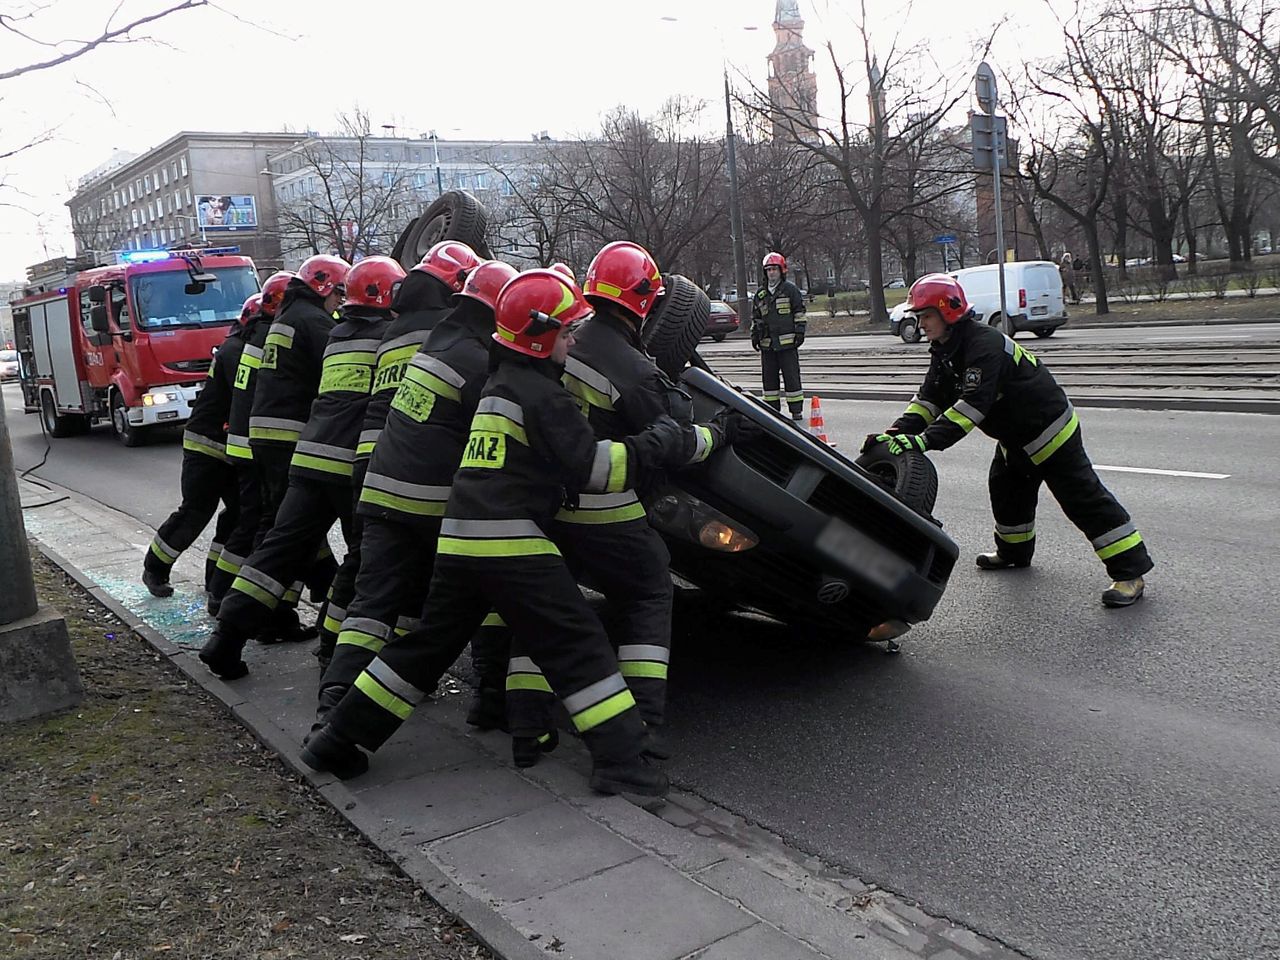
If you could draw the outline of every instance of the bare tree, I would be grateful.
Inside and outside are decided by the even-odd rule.
[[[298,148],[302,164],[297,195],[284,196],[277,213],[282,243],[308,248],[313,253],[332,252],[350,261],[389,249],[402,225],[402,211],[416,200],[409,173],[399,159],[386,160],[375,155],[369,114],[358,108],[339,116],[339,133],[335,138],[313,137]]]
[[[910,217],[954,188],[951,180],[919,182],[907,172],[912,189],[900,190],[902,174],[912,166],[911,154],[936,133],[946,114],[968,93],[961,83],[933,61],[925,47],[902,48],[896,36],[880,57],[867,27],[866,2],[862,0],[857,24],[862,46],[859,57],[851,63],[843,61],[830,42],[825,48],[836,78],[839,116],[826,119],[792,103],[773,103],[764,90],[753,90],[754,107],[795,145],[809,151],[823,164],[863,224],[873,320],[887,321],[882,262],[887,227],[896,219]],[[923,87],[914,81],[924,73],[942,78]],[[863,102],[870,104],[868,122],[861,121]]]
[[[573,240],[578,222],[576,209],[565,192],[550,187],[554,164],[549,156],[534,165],[514,169],[491,162],[486,165],[505,185],[502,199],[489,205],[489,228],[492,235],[490,245],[494,251],[501,251],[543,267],[559,261],[567,262],[576,269],[579,265],[574,262]],[[557,149],[549,145],[548,151]]]

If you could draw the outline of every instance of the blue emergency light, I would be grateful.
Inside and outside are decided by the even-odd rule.
[[[119,251],[120,261],[127,264],[157,262],[173,258],[211,256],[234,255],[240,253],[240,247],[236,245],[222,247],[197,249]]]
[[[120,256],[124,263],[140,263],[162,261],[170,258],[170,252],[163,250],[140,250],[136,251],[122,251]]]

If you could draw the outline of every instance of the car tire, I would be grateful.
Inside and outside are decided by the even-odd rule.
[[[935,467],[925,454],[916,452],[905,452],[895,455],[890,453],[886,444],[880,443],[858,457],[854,462],[906,505],[922,515],[930,516],[936,501],[938,489],[938,475]]]
[[[908,343],[918,343],[922,337],[918,324],[915,320],[911,320],[904,318],[899,325],[899,335],[903,342]]]
[[[1034,331],[1036,336],[1039,338],[1047,338],[1053,335],[1057,328],[1055,326],[1050,328],[1039,328]]]
[[[144,428],[133,426],[128,420],[126,407],[119,391],[112,389],[110,397],[110,419],[112,432],[118,441],[127,447],[137,447],[145,443],[145,435]]]
[[[722,333],[712,334],[712,340],[717,343],[723,342],[726,338],[727,334]]]
[[[406,270],[416,267],[428,250],[441,240],[457,240],[470,245],[480,257],[488,259],[491,255],[485,237],[487,225],[487,210],[473,195],[465,191],[456,190],[445,192],[405,227],[390,255]]]
[[[710,315],[710,298],[692,281],[682,276],[673,274],[663,277],[663,283],[666,291],[647,319],[642,331],[642,341],[659,368],[668,376],[675,380],[687,364],[703,335]]]

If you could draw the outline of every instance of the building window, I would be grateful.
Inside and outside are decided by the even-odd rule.
[[[475,173],[475,185],[476,189],[482,191],[487,189],[487,179],[485,173]]]
[[[145,192],[149,194],[152,190],[152,180],[150,175],[145,175],[144,180]]]
[[[161,174],[164,187],[168,185],[169,181],[168,168],[161,168]]]
[[[133,185],[131,183],[128,188],[129,202],[131,203],[136,201],[136,199]]]
[[[179,159],[180,170],[183,177],[188,176],[188,170],[186,157],[184,156]]]
[[[171,171],[173,180],[177,181],[178,175],[178,164],[176,160],[171,163]]]
[[[188,207],[192,204],[192,197],[190,187],[186,187],[185,190],[185,202]]]

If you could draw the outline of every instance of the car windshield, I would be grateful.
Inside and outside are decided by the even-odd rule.
[[[145,274],[135,277],[132,282],[132,296],[137,325],[144,329],[221,324],[238,320],[245,299],[260,289],[253,268],[245,266],[207,270],[218,278],[217,283],[208,283],[201,294],[187,294],[184,289],[191,281],[185,269]]]
[[[18,358],[18,353],[14,350],[0,350],[0,362],[17,362]]]

